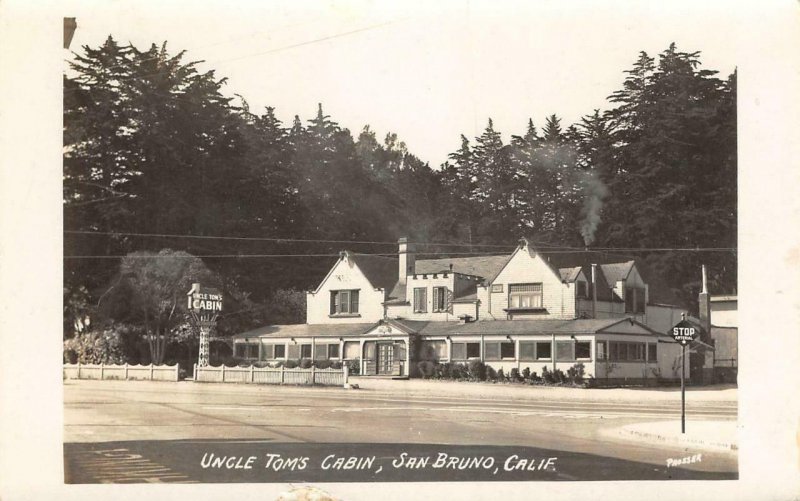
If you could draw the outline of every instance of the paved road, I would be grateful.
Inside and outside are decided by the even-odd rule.
[[[68,482],[139,481],[267,482],[272,481],[433,480],[437,479],[510,480],[673,478],[736,478],[736,455],[632,443],[609,438],[603,430],[638,422],[677,418],[679,410],[673,403],[528,401],[517,399],[482,399],[377,391],[213,384],[97,381],[66,381],[65,386],[65,453]],[[692,405],[691,419],[736,420],[736,403],[717,402]],[[494,457],[490,468],[481,467],[452,470],[432,467],[440,452],[459,457]],[[347,470],[323,469],[323,461],[330,455],[376,459],[368,468]],[[505,461],[516,454],[517,458],[556,459],[543,469],[505,471]],[[305,469],[270,469],[267,454],[280,454],[286,458],[307,458]],[[430,463],[420,470],[391,466],[404,452],[430,458]],[[241,467],[202,468],[203,458],[210,454],[227,459],[236,455]],[[666,468],[666,459],[690,456],[702,452],[702,460],[679,468]],[[255,456],[250,468],[245,468],[248,457]]]

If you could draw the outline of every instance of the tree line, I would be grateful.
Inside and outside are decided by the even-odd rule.
[[[346,247],[356,252],[395,253],[396,244],[346,244],[332,241],[392,242],[402,235],[419,242],[469,244],[475,247],[424,246],[422,253],[485,252],[484,244],[514,244],[522,235],[546,246],[614,248],[736,248],[736,73],[723,79],[701,66],[699,52],[680,52],[674,44],[654,58],[643,52],[627,72],[622,88],[610,94],[607,101],[570,126],[553,113],[537,127],[532,117],[507,144],[489,117],[485,130],[476,138],[461,137],[461,145],[443,165],[433,167],[410,151],[395,133],[381,138],[367,125],[355,135],[326,114],[321,103],[311,118],[282,123],[272,107],[253,111],[244,97],[223,95],[226,80],[186,59],[186,52],[169,53],[166,43],[141,50],[109,38],[100,47],[82,47],[64,78],[64,274],[65,338],[71,338],[88,315],[97,326],[144,326],[151,312],[132,299],[132,281],[148,259],[115,257],[145,251],[187,255],[163,260],[170,263],[208,255],[189,266],[223,289],[236,310],[219,327],[224,335],[260,324],[303,321],[303,291],[315,287],[335,258],[293,257],[243,257],[250,255],[333,254]],[[699,287],[698,272],[701,262],[709,265],[712,292],[734,292],[736,287],[736,252],[697,253],[656,251],[635,253],[665,281],[679,299],[692,303]],[[217,236],[277,239],[265,240],[203,238]]]

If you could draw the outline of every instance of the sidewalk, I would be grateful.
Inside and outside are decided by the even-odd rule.
[[[681,425],[680,420],[671,420],[645,423],[639,423],[608,430],[604,434],[610,438],[614,438],[658,445],[685,446],[691,450],[695,449],[735,453],[738,449],[738,434],[736,421],[686,421],[686,434],[681,434]]]
[[[365,377],[350,377],[350,383],[358,385],[361,391],[376,391],[402,394],[407,392],[417,394],[427,394],[431,396],[509,399],[597,402],[680,402],[681,398],[680,388],[671,387],[661,388],[594,388],[590,389],[566,387],[537,386],[533,385],[448,381],[413,379],[405,380],[396,380]],[[736,405],[738,397],[737,387],[727,385],[686,388],[686,403],[717,403]]]

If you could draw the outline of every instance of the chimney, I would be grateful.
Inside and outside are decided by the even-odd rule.
[[[702,264],[702,289],[698,296],[699,310],[699,317],[701,325],[705,332],[705,336],[702,340],[707,343],[710,338],[711,316],[710,309],[710,296],[708,292],[707,281],[707,275],[706,266]]]
[[[399,279],[400,283],[406,283],[406,277],[409,275],[413,275],[415,271],[415,252],[414,245],[408,242],[407,237],[401,237],[398,241],[399,251],[398,249],[399,261]]]
[[[596,271],[597,265],[593,263],[591,265],[592,295],[592,318],[597,318],[597,284],[596,279],[597,269]]]

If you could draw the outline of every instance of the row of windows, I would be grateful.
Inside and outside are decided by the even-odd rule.
[[[597,341],[597,360],[619,361],[623,362],[632,361],[640,361],[657,362],[657,343],[627,342],[605,341]]]
[[[432,312],[442,312],[447,311],[449,300],[447,287],[432,287]],[[427,288],[423,287],[413,288],[413,309],[415,313],[427,313],[428,304],[427,303]]]
[[[261,344],[261,350],[259,353],[259,343],[236,343],[234,353],[237,358],[248,359],[270,360],[281,359],[310,359],[313,357],[318,360],[331,359],[339,359],[340,347],[339,343],[331,344],[317,344],[314,351],[311,344],[288,344],[288,357],[287,354],[287,344]],[[355,342],[356,354],[356,359],[358,351],[358,342]]]
[[[591,359],[591,341],[556,341],[556,361],[568,361],[586,359]],[[552,360],[552,341],[519,341],[519,360]],[[484,346],[484,360],[517,359],[516,344],[511,341],[485,341]],[[451,360],[460,360],[479,359],[481,355],[481,342],[452,342],[451,347]],[[422,359],[439,359],[446,358],[446,343],[442,341],[425,341],[423,345]]]

